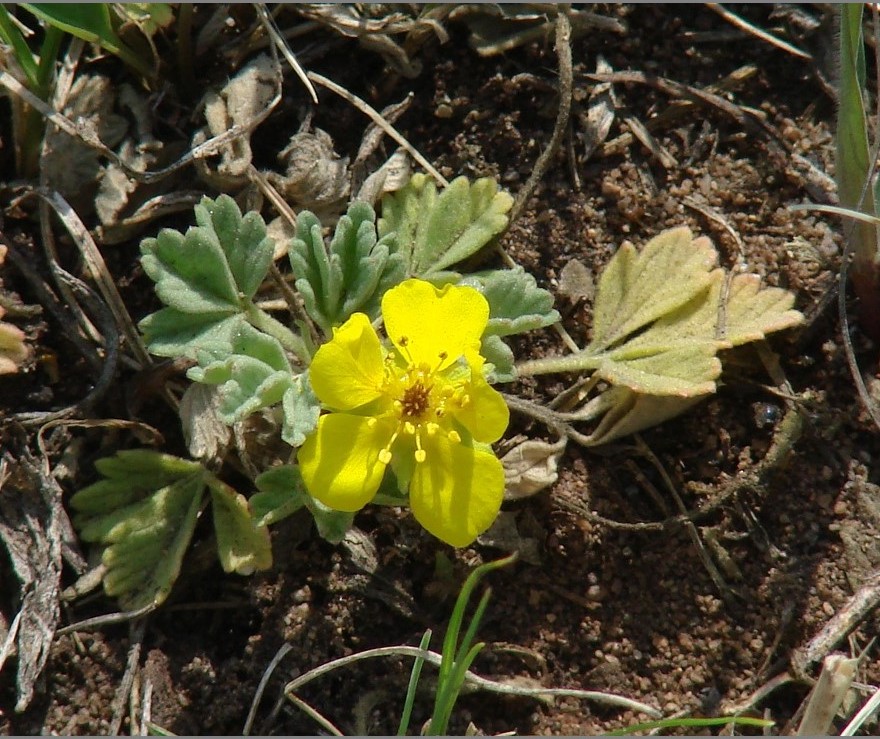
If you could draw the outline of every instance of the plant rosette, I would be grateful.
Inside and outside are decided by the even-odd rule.
[[[393,348],[385,348],[366,314],[356,313],[334,331],[332,339],[318,349],[310,368],[310,380],[315,394],[327,410],[297,454],[299,465],[307,491],[322,503],[337,510],[355,512],[375,498],[389,465],[394,473],[401,491],[408,492],[410,507],[417,522],[438,538],[458,548],[470,544],[493,523],[500,509],[504,488],[504,469],[489,445],[499,439],[507,427],[510,413],[502,396],[489,385],[484,375],[485,359],[480,355],[481,338],[489,320],[489,303],[475,288],[447,285],[440,289],[423,280],[410,279],[387,291],[380,302],[386,333]]]

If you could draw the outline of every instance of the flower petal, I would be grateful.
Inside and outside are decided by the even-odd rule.
[[[343,511],[357,511],[373,498],[382,480],[386,466],[379,459],[380,453],[390,440],[395,428],[394,423],[343,413],[331,413],[320,418],[315,432],[306,439],[297,456],[303,480],[309,493],[326,506]]]
[[[497,441],[503,434],[509,423],[509,409],[502,395],[488,384],[481,369],[486,361],[475,351],[470,351],[466,356],[471,372],[471,380],[464,385],[468,403],[454,412],[454,418],[465,427],[478,442],[489,443]]]
[[[387,334],[404,358],[417,365],[425,363],[433,369],[443,369],[449,366],[468,350],[479,346],[480,338],[488,322],[489,306],[483,295],[473,288],[447,285],[440,290],[424,280],[410,279],[387,291],[382,300],[382,310]]]
[[[427,455],[425,461],[416,465],[410,489],[410,504],[412,512],[421,525],[436,537],[456,547],[467,546],[493,523],[500,509],[504,487],[504,473],[500,461],[490,452],[451,440],[444,434],[439,433],[422,441]]]
[[[328,407],[335,410],[351,410],[380,398],[384,369],[384,359],[379,339],[367,316],[362,313],[355,313],[339,328],[334,329],[333,338],[318,349],[310,367],[310,382],[317,397]]]

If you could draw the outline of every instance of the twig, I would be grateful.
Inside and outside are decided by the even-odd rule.
[[[407,151],[437,182],[444,187],[449,183],[418,150],[393,127],[384,120],[379,112],[363,100],[331,80],[314,72],[308,72],[309,79],[337,94],[369,117],[388,135]]]
[[[111,737],[119,734],[135,676],[139,663],[147,621],[145,617],[132,623],[130,627],[130,644],[125,672],[116,692],[113,702],[113,715],[108,733]]]
[[[826,656],[841,640],[861,623],[880,602],[880,570],[876,570],[844,605],[806,645],[795,649],[791,659],[792,674],[805,679],[809,670]]]
[[[509,215],[509,221],[511,225],[517,220],[543,177],[556,154],[565,136],[572,104],[573,74],[571,50],[571,25],[566,13],[560,13],[557,18],[556,29],[556,47],[559,69],[559,107],[553,132],[547,146],[535,162],[531,175],[517,195]]]

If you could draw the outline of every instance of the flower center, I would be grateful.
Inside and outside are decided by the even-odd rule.
[[[406,388],[400,401],[401,405],[401,412],[404,417],[415,420],[421,420],[429,407],[429,398],[431,387],[425,385],[420,378],[413,384]]]

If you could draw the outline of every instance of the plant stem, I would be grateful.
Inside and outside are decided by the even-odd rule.
[[[252,304],[246,309],[246,317],[253,326],[275,338],[288,350],[294,354],[306,365],[310,364],[311,355],[303,339],[278,321]]]

